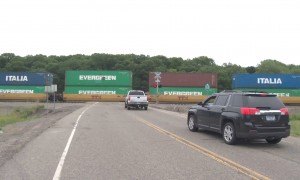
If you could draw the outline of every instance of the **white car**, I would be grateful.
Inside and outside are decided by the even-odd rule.
[[[125,99],[125,109],[126,107],[129,111],[132,108],[144,108],[146,111],[148,108],[148,101],[147,97],[144,92],[145,91],[137,90],[130,90],[127,95]]]

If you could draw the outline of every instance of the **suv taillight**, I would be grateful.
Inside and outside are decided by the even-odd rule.
[[[131,97],[129,95],[128,100],[129,102]]]
[[[281,108],[280,111],[281,111],[281,115],[289,115],[288,109],[286,108]]]
[[[258,115],[260,112],[260,110],[256,108],[242,107],[241,109],[240,107],[241,114],[244,115]]]

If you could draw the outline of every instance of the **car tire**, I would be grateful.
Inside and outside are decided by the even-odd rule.
[[[125,108],[127,108],[127,104],[125,102]]]
[[[127,106],[127,110],[130,110],[131,109],[130,106]]]
[[[199,129],[198,128],[196,125],[196,117],[194,115],[190,115],[188,119],[188,120],[187,124],[190,131],[195,132]]]
[[[266,138],[266,141],[270,144],[276,144],[280,142],[282,138]]]
[[[144,111],[145,109],[147,112],[148,107],[144,107]]]
[[[236,135],[236,133],[233,123],[230,122],[226,123],[223,127],[222,132],[223,140],[224,140],[226,144],[233,145],[235,144],[237,140]]]

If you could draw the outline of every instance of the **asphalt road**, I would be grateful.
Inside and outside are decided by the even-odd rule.
[[[29,143],[9,161],[0,168],[0,179],[122,179],[249,179],[253,178],[264,179],[300,179],[300,138],[288,138],[276,145],[269,145],[264,141],[242,142],[234,146],[225,145],[220,135],[201,131],[193,133],[187,129],[185,116],[177,113],[149,108],[148,111],[140,110],[129,110],[124,109],[123,103],[87,103],[87,105],[62,119]]]

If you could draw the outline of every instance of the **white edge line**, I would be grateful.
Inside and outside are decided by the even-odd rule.
[[[65,148],[63,152],[57,167],[54,175],[53,180],[58,180],[60,179],[61,173],[65,160],[66,157],[70,146],[74,135],[79,122],[79,121],[84,113],[90,108],[96,104],[99,102],[97,102],[93,104],[88,107],[83,111],[81,113],[78,117],[76,122],[74,126],[72,131]]]

